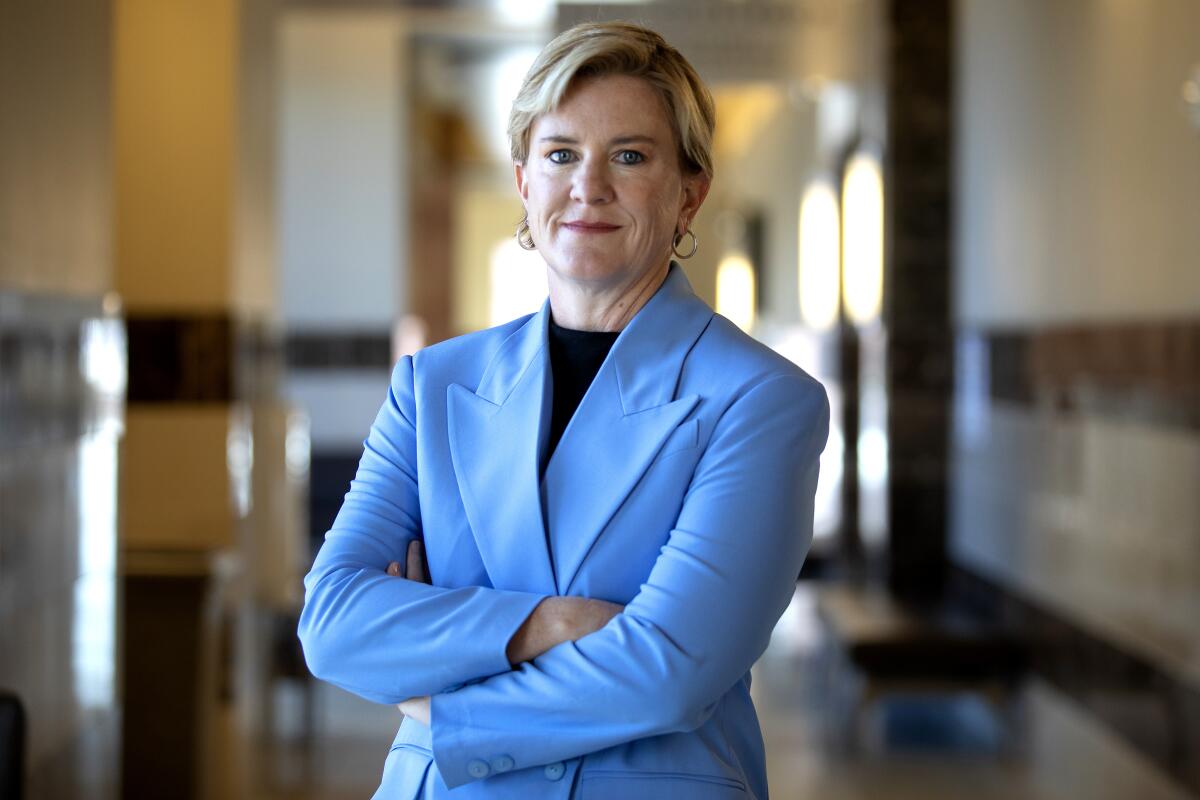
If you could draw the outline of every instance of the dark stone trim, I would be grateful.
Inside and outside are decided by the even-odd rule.
[[[232,317],[220,313],[208,315],[131,315],[127,321],[130,367],[128,397],[130,403],[228,403],[234,399],[235,375],[235,342]]]
[[[301,369],[389,369],[393,363],[391,337],[389,331],[354,331],[314,332],[288,333],[285,347],[287,368]]]
[[[990,396],[994,400],[1048,407],[1060,412],[1105,415],[1200,431],[1200,320],[1174,320],[1077,325],[1019,331],[1003,330],[963,331],[963,335],[975,335],[986,350]]]
[[[153,314],[136,312],[130,314],[127,323],[129,350],[129,402],[143,404],[198,403],[224,403],[272,396],[279,377],[282,349],[279,339],[267,325],[257,321],[237,318],[226,312],[179,314]]]
[[[950,567],[947,595],[952,603],[1002,627],[1019,632],[1026,641],[1033,671],[1085,708],[1176,781],[1200,795],[1200,762],[1193,756],[1200,751],[1200,687],[1184,683],[1143,656],[1102,638],[979,574],[958,564]]]

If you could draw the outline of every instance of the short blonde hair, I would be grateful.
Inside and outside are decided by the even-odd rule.
[[[678,143],[681,165],[692,173],[713,174],[712,155],[715,109],[711,95],[690,63],[659,34],[647,28],[628,22],[582,23],[560,34],[543,49],[530,69],[512,105],[508,127],[513,161],[523,164],[528,156],[530,132],[537,118],[556,109],[577,79],[607,75],[625,75],[643,78],[658,90],[664,101]]]

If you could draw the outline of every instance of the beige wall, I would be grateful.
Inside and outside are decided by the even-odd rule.
[[[275,303],[274,120],[275,0],[119,0],[115,3],[113,92],[115,175],[115,224],[116,284],[128,307],[135,311],[230,311],[269,315]]]
[[[281,108],[279,189],[281,252],[280,303],[289,328],[388,330],[404,307],[403,259],[407,214],[401,165],[405,133],[405,32],[399,15],[387,12],[335,12],[291,11],[284,16],[280,32]]]
[[[1179,92],[1192,64],[1200,60],[1200,5],[1193,0],[960,0],[957,66],[957,299],[960,320],[979,324],[1044,323],[1195,314],[1200,308],[1200,136],[1186,121]]]
[[[6,0],[0,4],[0,289],[97,295],[111,286],[110,157],[110,6],[105,2]]]
[[[233,213],[236,34],[236,0],[190,0],[166,3],[155,0],[117,0],[115,7],[114,115],[115,119],[117,287],[131,309],[216,311],[228,307]]]

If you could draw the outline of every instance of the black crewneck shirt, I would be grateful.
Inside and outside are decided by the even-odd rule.
[[[553,408],[548,443],[542,463],[544,467],[548,462],[569,422],[620,332],[579,331],[561,327],[551,318],[549,322],[549,348],[553,387]]]

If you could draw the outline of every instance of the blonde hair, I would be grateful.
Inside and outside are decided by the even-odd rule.
[[[523,164],[528,156],[530,132],[538,116],[555,110],[578,79],[608,75],[625,75],[643,78],[658,90],[664,101],[679,147],[681,165],[689,171],[713,176],[712,145],[716,111],[711,95],[690,63],[659,34],[647,28],[628,22],[582,23],[560,34],[543,49],[530,69],[513,103],[508,122],[512,159]]]

